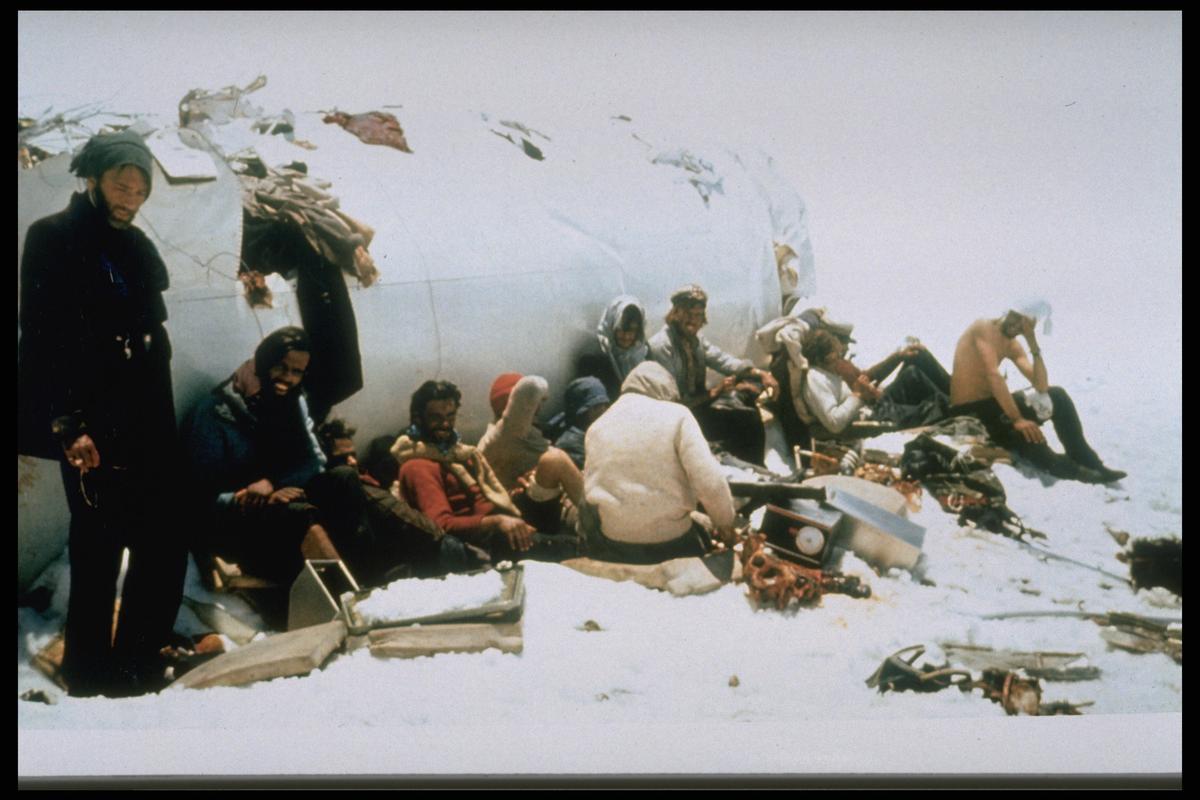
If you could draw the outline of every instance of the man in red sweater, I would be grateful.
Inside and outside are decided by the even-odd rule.
[[[461,403],[461,392],[454,384],[444,381],[427,381],[414,393],[410,408],[411,425],[398,438],[390,451],[400,465],[397,487],[403,499],[430,518],[447,533],[499,555],[507,556],[525,553],[534,545],[536,530],[523,520],[484,457],[475,447],[462,443],[455,427],[457,412]]]

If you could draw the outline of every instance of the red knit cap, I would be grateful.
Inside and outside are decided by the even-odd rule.
[[[501,416],[506,406],[510,393],[523,376],[518,373],[504,373],[495,379],[490,390],[489,398],[491,406],[496,417]]]

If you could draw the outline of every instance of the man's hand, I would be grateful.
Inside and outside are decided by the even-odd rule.
[[[270,494],[267,500],[267,504],[286,504],[299,501],[305,499],[305,494],[304,490],[298,487],[284,487]]]
[[[1035,334],[1036,324],[1036,318],[1029,316],[1021,315],[1021,324],[1020,335],[1024,337],[1031,347],[1036,347],[1036,338]]]
[[[779,384],[773,374],[768,371],[759,369],[755,371],[762,379],[764,390],[768,397],[774,397],[779,395]]]
[[[875,385],[871,380],[867,373],[863,372],[858,375],[853,384],[852,391],[855,395],[872,402],[877,401],[882,396],[882,392]]]
[[[734,389],[736,382],[736,376],[727,376],[718,384],[712,387],[709,393],[710,398],[715,399]]]
[[[265,478],[251,484],[235,493],[233,502],[240,507],[252,507],[265,504],[274,492],[274,488],[271,482]]]
[[[1039,426],[1033,421],[1026,419],[1022,419],[1013,423],[1013,427],[1017,431],[1024,437],[1027,442],[1035,444],[1040,444],[1045,442],[1045,438]]]
[[[82,434],[68,447],[64,446],[64,450],[68,463],[73,467],[79,469],[81,473],[85,473],[90,469],[100,467],[100,458],[97,448],[88,434]]]
[[[536,530],[522,519],[504,515],[491,515],[483,519],[485,529],[497,532],[504,536],[511,548],[516,551],[521,552],[529,550],[532,545],[532,538]]]
[[[732,526],[718,526],[715,531],[717,540],[723,544],[727,548],[731,549],[738,543],[738,534],[736,529]]]

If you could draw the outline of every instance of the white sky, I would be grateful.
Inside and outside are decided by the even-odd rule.
[[[518,115],[525,120],[601,120],[612,114],[671,119],[683,129],[758,145],[774,156],[808,203],[821,300],[839,309],[867,308],[894,340],[913,331],[934,342],[1019,297],[1042,296],[1053,302],[1059,335],[1111,335],[1111,318],[1154,318],[1153,349],[1174,358],[1180,346],[1182,21],[1179,13],[529,13],[25,12],[18,15],[18,107],[23,114],[103,99],[111,109],[173,114],[178,101],[190,88],[244,84],[265,72],[270,84],[253,98],[269,111],[430,103]],[[899,332],[915,315],[936,329]],[[1136,356],[1128,340],[1108,342]]]

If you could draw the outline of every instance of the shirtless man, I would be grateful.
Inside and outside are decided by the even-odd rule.
[[[956,347],[950,390],[950,415],[970,415],[980,419],[996,442],[1056,477],[1092,483],[1109,483],[1125,477],[1125,472],[1107,468],[1086,442],[1074,404],[1063,388],[1049,385],[1046,368],[1035,334],[1036,319],[1011,310],[1000,319],[977,319],[962,335]],[[1012,395],[998,367],[1003,359],[1009,359],[1033,385],[1035,391],[1049,396],[1053,409],[1039,414],[1023,393]],[[1057,454],[1049,447],[1039,426],[1047,417],[1051,420],[1067,453]],[[1033,361],[1017,338],[1025,337]]]

